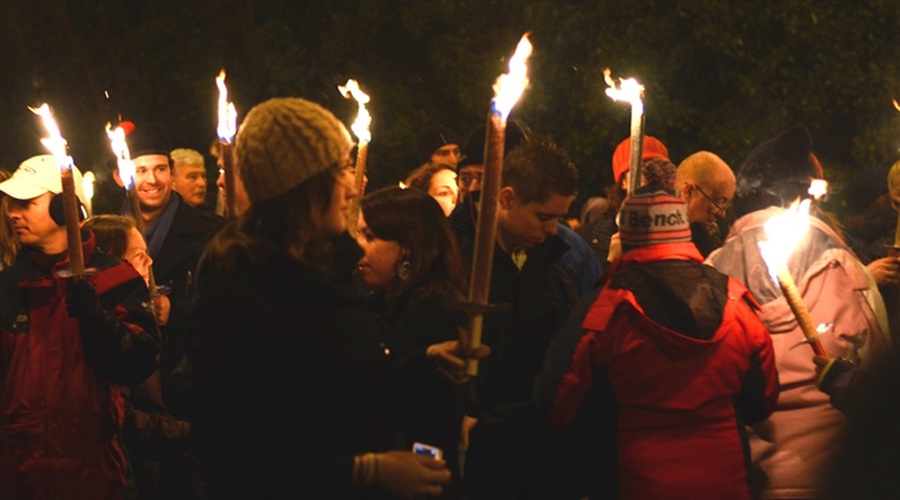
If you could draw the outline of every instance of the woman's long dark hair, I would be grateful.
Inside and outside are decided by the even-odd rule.
[[[318,173],[287,192],[270,199],[254,202],[247,211],[217,234],[207,246],[204,261],[207,270],[221,276],[227,276],[242,266],[252,265],[261,252],[247,251],[251,247],[265,247],[287,253],[303,264],[327,274],[331,274],[332,248],[332,238],[324,233],[324,216],[331,205],[336,179],[336,169],[332,168]]]
[[[405,280],[396,279],[396,284],[387,292],[389,300],[407,294],[412,297],[438,297],[448,299],[462,299],[467,291],[467,278],[452,230],[438,203],[428,194],[416,189],[403,189],[396,187],[386,187],[368,194],[361,202],[361,209],[367,225],[374,235],[379,239],[396,242],[408,252],[409,268],[409,278]]]

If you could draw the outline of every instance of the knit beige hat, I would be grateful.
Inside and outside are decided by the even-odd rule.
[[[243,183],[251,202],[257,202],[275,197],[295,187],[316,174],[335,166],[346,157],[352,146],[350,134],[345,127],[332,113],[315,103],[301,98],[274,98],[257,105],[247,114],[240,127],[235,144],[235,171]]]

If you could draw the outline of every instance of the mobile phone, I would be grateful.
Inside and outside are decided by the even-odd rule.
[[[442,450],[434,446],[418,442],[415,442],[412,447],[412,451],[416,454],[428,456],[436,460],[442,459]]]

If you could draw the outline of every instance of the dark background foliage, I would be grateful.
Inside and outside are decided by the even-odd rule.
[[[273,96],[301,96],[323,104],[349,125],[356,109],[335,87],[354,77],[372,97],[373,137],[369,157],[371,186],[394,183],[416,166],[415,135],[433,121],[450,126],[463,136],[484,121],[494,83],[523,32],[529,31],[536,50],[530,64],[531,85],[510,117],[524,121],[536,133],[553,138],[567,149],[582,173],[581,199],[600,192],[610,176],[609,160],[615,145],[628,134],[628,106],[605,97],[602,69],[609,66],[617,77],[634,76],[646,86],[647,132],[665,141],[675,163],[700,148],[714,151],[736,168],[755,144],[798,122],[809,127],[828,175],[838,187],[858,170],[887,166],[897,159],[900,142],[900,115],[890,103],[900,96],[900,10],[894,0],[783,0],[779,2],[725,2],[717,0],[619,2],[539,0],[528,2],[508,0],[323,0],[5,0],[0,7],[0,164],[6,170],[41,150],[39,122],[25,107],[49,101],[81,169],[93,170],[109,184],[104,165],[110,155],[103,126],[121,119],[166,126],[174,146],[192,147],[205,153],[215,134],[215,74],[226,67],[231,95],[242,117],[253,105]]]

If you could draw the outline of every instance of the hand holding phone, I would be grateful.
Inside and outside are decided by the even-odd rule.
[[[412,450],[415,454],[428,456],[436,460],[442,460],[442,450],[434,446],[418,442],[415,442],[413,445]]]

